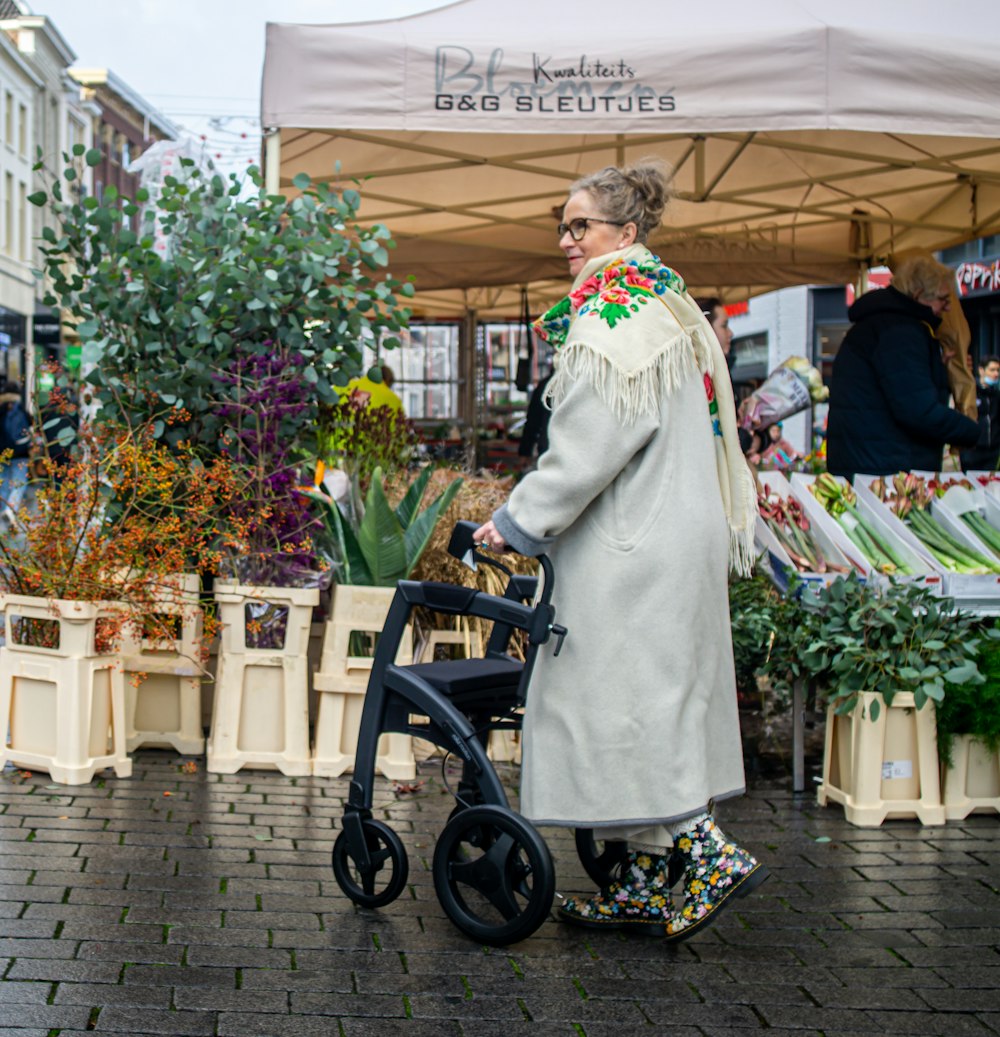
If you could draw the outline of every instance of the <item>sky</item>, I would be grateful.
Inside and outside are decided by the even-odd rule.
[[[363,5],[354,0],[26,0],[33,14],[48,16],[77,55],[76,66],[108,68],[179,127],[203,142],[207,152],[224,171],[240,171],[260,157],[259,108],[265,25],[268,21],[326,23],[400,17],[443,6],[445,0],[363,0]]]

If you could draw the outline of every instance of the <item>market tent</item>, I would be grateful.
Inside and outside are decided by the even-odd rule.
[[[318,177],[362,180],[363,219],[387,223],[398,242],[393,271],[414,274],[423,312],[517,312],[509,287],[534,281],[533,310],[565,286],[565,264],[555,245],[553,210],[577,176],[602,166],[656,153],[675,166],[677,197],[653,245],[694,287],[739,297],[795,282],[843,283],[898,248],[949,246],[1000,230],[1000,7],[982,2],[946,12],[938,2],[787,0],[718,0],[709,7],[621,8],[589,0],[462,0],[435,11],[393,21],[330,25],[268,24],[262,95],[268,185],[285,191],[299,171]]]

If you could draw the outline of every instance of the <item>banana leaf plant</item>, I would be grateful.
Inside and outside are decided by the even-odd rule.
[[[446,510],[464,482],[459,476],[421,512],[420,507],[433,471],[432,465],[424,468],[408,489],[401,502],[394,509],[387,499],[381,467],[375,469],[359,520],[352,524],[323,485],[307,494],[320,504],[322,517],[338,557],[335,563],[337,583],[364,586],[393,586],[412,572],[431,538],[439,518]]]

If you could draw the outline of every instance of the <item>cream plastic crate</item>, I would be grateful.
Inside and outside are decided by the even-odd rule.
[[[124,685],[119,655],[97,653],[96,633],[99,620],[116,618],[116,610],[104,604],[6,595],[0,601],[4,610],[5,644],[0,650],[0,723],[6,733],[0,762],[48,773],[55,782],[71,785],[87,784],[98,771],[111,766],[119,777],[130,777],[133,765],[126,752]],[[59,623],[58,649],[16,643],[15,628],[18,618]]]
[[[331,615],[327,622],[320,669],[312,679],[318,698],[316,729],[312,758],[312,772],[318,776],[337,777],[353,768],[364,700],[373,663],[371,655],[351,655],[352,635],[375,636],[383,629],[395,588],[335,585],[332,590]],[[392,733],[380,737],[376,770],[391,780],[412,780],[416,775],[416,761],[413,751],[413,739],[407,735]],[[399,666],[412,663],[412,629],[408,626],[395,661]]]
[[[244,586],[233,583],[216,581],[215,594],[222,628],[212,722],[207,751],[207,771],[215,773],[234,773],[244,767],[276,769],[289,776],[310,775],[308,688],[308,642],[313,609],[319,600],[319,589]],[[266,603],[287,609],[286,632],[283,648],[248,648],[246,636],[246,605]]]
[[[955,737],[952,755],[952,766],[945,769],[942,777],[944,811],[947,820],[961,820],[973,813],[1000,813],[1000,753],[988,749],[983,743],[964,735]]]
[[[835,803],[843,806],[846,820],[860,827],[878,827],[889,818],[917,818],[924,826],[942,825],[946,820],[941,794],[934,707],[931,701],[917,711],[912,693],[898,693],[890,707],[881,702],[878,719],[871,720],[871,703],[878,697],[873,693],[862,693],[857,706],[850,714],[839,716],[830,705],[827,714],[822,782],[816,795],[820,807]]]
[[[171,641],[151,641],[139,636],[137,631],[126,629],[121,652],[125,678],[126,720],[126,742],[130,752],[142,746],[173,748],[177,753],[199,755],[206,751],[201,718],[202,669],[198,661],[202,648],[203,612],[199,606],[200,580],[198,574],[184,574],[167,581],[159,597],[158,614],[177,617],[180,637]]]

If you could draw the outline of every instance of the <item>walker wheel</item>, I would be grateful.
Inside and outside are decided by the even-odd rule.
[[[402,842],[396,832],[381,821],[366,818],[362,823],[368,857],[367,864],[358,862],[351,854],[347,832],[341,831],[334,844],[332,854],[332,865],[335,878],[343,893],[360,906],[371,908],[381,907],[394,901],[405,887],[408,874],[408,859]],[[385,868],[389,869],[387,874],[381,874]]]
[[[480,943],[496,946],[504,946],[529,937],[548,916],[555,893],[555,871],[547,846],[536,830],[520,816],[507,808],[494,805],[478,805],[464,809],[449,821],[437,842],[433,862],[433,880],[438,897],[447,915],[463,933]]]
[[[618,878],[618,868],[625,860],[627,853],[627,843],[623,841],[604,841],[599,845],[593,834],[593,828],[577,828],[575,832],[575,840],[578,856],[588,876],[601,889],[605,889]]]

